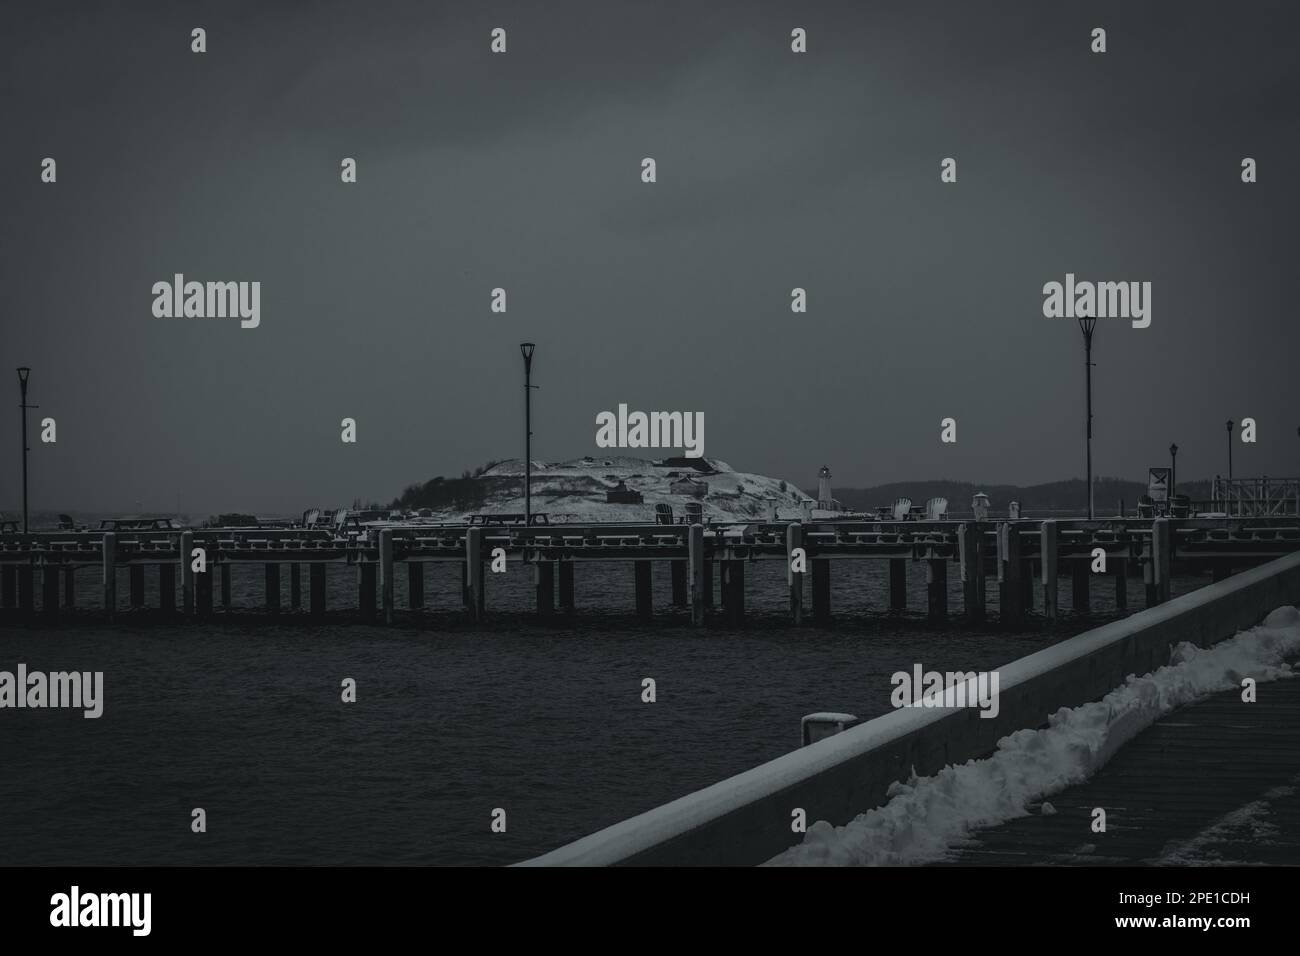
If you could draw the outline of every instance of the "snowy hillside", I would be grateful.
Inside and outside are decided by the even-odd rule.
[[[716,459],[669,458],[656,461],[628,456],[598,456],[557,463],[534,462],[532,466],[532,512],[547,514],[550,522],[606,521],[654,521],[656,504],[670,505],[676,519],[685,514],[686,503],[699,501],[704,516],[719,520],[746,520],[792,519],[803,514],[804,504],[813,500],[790,482],[735,470],[728,464]],[[482,505],[472,510],[478,513],[523,513],[523,459],[513,459],[496,464],[474,480],[481,483]],[[641,494],[642,503],[610,503],[606,495],[621,484],[627,491]],[[463,517],[466,511],[449,509],[435,512],[431,517],[454,521]],[[681,482],[688,478],[695,483],[694,492]]]

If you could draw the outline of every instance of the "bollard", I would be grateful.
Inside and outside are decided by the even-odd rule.
[[[959,546],[961,579],[963,587],[963,601],[968,620],[978,623],[984,621],[986,609],[986,592],[984,574],[983,547],[983,534],[979,523],[963,523],[959,529]]]

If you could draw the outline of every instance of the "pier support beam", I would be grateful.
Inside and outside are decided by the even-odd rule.
[[[533,565],[535,580],[536,602],[537,612],[540,616],[547,617],[553,615],[555,608],[555,567],[553,561],[538,559]]]
[[[57,620],[59,608],[59,566],[51,564],[44,564],[42,571],[42,611],[45,617],[51,621]]]
[[[159,564],[159,608],[164,614],[174,615],[176,611],[176,565],[169,562]]]
[[[786,543],[786,551],[787,577],[791,617],[794,624],[798,625],[802,623],[803,609],[804,572],[795,572],[792,568],[792,556],[795,550],[802,547],[802,525],[798,523],[787,524]]]
[[[1001,608],[1001,620],[1004,626],[1017,628],[1022,626],[1024,618],[1023,607],[1022,562],[1020,556],[1020,538],[1017,526],[1009,522],[1004,522],[998,526],[999,554],[999,569]]]
[[[14,608],[16,602],[16,585],[17,581],[16,566],[7,564],[0,567],[0,606],[6,609]]]
[[[265,606],[268,614],[279,614],[281,601],[281,584],[280,567],[278,563],[268,562],[264,565],[265,575]]]
[[[889,563],[889,580],[890,612],[905,613],[907,606],[907,558],[890,558]]]
[[[705,571],[706,562],[704,558],[703,525],[695,524],[690,526],[688,540],[688,563],[692,625],[700,626],[704,623]]]
[[[1153,521],[1152,532],[1152,564],[1154,596],[1156,604],[1169,601],[1171,596],[1170,577],[1170,541],[1170,533],[1169,518],[1158,518]]]
[[[466,537],[466,594],[472,618],[477,622],[483,620],[485,609],[484,578],[484,567],[482,558],[483,528],[469,528]]]
[[[1042,522],[1040,533],[1040,557],[1042,569],[1041,575],[1043,598],[1043,613],[1048,621],[1054,623],[1058,618],[1058,564],[1057,560],[1058,550],[1057,523],[1053,518]]]
[[[179,545],[179,562],[181,574],[182,606],[184,617],[189,618],[194,615],[195,604],[194,574],[192,567],[193,536],[191,531],[183,531],[180,536]]]
[[[1091,562],[1087,559],[1078,559],[1073,562],[1072,573],[1072,609],[1075,614],[1086,615],[1090,613],[1090,588]]]
[[[1022,563],[1022,613],[1027,614],[1034,609],[1035,599],[1035,562],[1031,560]]]
[[[634,561],[634,570],[636,614],[639,619],[650,620],[653,612],[652,599],[652,591],[651,564],[647,561]]]
[[[703,604],[706,609],[712,609],[714,606],[714,562],[709,559],[705,559],[703,565]]]
[[[116,610],[116,539],[114,532],[107,532],[103,535],[102,548],[103,582],[103,608],[108,621],[114,621]]]
[[[392,625],[394,617],[395,591],[392,531],[390,527],[379,531],[379,567],[381,600],[383,611],[384,623]]]
[[[810,563],[812,580],[813,619],[815,624],[826,625],[830,623],[831,617],[831,575],[829,559],[812,559]]]
[[[563,612],[572,613],[575,608],[574,573],[574,561],[557,561],[558,569],[559,593],[559,606]],[[684,566],[683,562],[675,562]]]
[[[195,598],[195,608],[196,616],[202,618],[211,618],[213,611],[213,568],[209,564],[202,573],[197,573],[194,580]]]
[[[145,588],[144,574],[145,569],[143,564],[133,563],[128,567],[129,589],[129,605],[133,608],[144,608],[145,600],[144,596]]]
[[[231,590],[231,566],[227,563],[223,562],[218,565],[220,572],[221,603],[224,609],[229,609],[232,603]]]
[[[301,565],[295,561],[289,564],[290,578],[290,605],[291,609],[296,610],[300,609],[302,601],[301,578]]]
[[[71,609],[75,607],[75,586],[74,573],[75,569],[73,565],[67,565],[64,569],[64,608]]]
[[[422,609],[424,605],[424,562],[408,560],[406,565],[408,580],[408,607],[412,610]]]
[[[726,620],[729,626],[737,627],[743,624],[744,618],[745,588],[745,562],[741,560],[729,560],[724,563],[724,604]]]
[[[1126,558],[1117,558],[1112,560],[1110,565],[1115,579],[1115,599],[1116,609],[1122,612],[1127,610],[1127,591],[1128,581],[1127,566],[1128,562]]]
[[[358,607],[362,618],[367,621],[373,621],[376,614],[376,588],[377,566],[375,562],[367,561],[358,565]]]
[[[964,609],[968,620],[974,623],[982,622],[985,618],[986,606],[986,595],[983,554],[983,534],[979,523],[963,523],[959,530],[959,550]]]
[[[324,563],[314,562],[309,565],[310,614],[314,618],[319,619],[323,617],[326,609],[326,574],[327,568]],[[228,584],[228,578],[223,577],[223,590]]]
[[[687,562],[679,560],[674,560],[669,562],[671,581],[671,602],[674,607],[683,608],[689,605],[688,575]]]
[[[34,567],[29,564],[18,567],[18,601],[20,611],[26,614],[31,614],[34,610]]]
[[[947,559],[927,559],[928,617],[931,623],[937,624],[946,622],[948,606],[947,585]]]

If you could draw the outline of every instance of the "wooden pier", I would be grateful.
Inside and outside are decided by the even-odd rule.
[[[790,620],[824,625],[832,621],[831,581],[836,561],[887,561],[889,611],[907,611],[907,574],[925,574],[930,619],[948,619],[948,574],[959,573],[966,620],[985,620],[987,584],[997,580],[1001,624],[1018,628],[1033,610],[1051,622],[1058,617],[1057,585],[1061,574],[1071,578],[1072,611],[1088,612],[1093,587],[1114,587],[1116,608],[1127,611],[1127,576],[1142,575],[1148,607],[1169,600],[1172,570],[1212,570],[1215,579],[1300,549],[1300,518],[1292,516],[1241,518],[955,521],[842,521],[708,525],[597,524],[533,526],[479,524],[458,526],[396,525],[344,534],[331,530],[291,528],[220,528],[132,531],[59,531],[0,535],[0,605],[6,619],[37,614],[35,582],[41,583],[40,616],[53,621],[73,605],[76,573],[102,574],[102,610],[109,621],[118,614],[117,569],[126,567],[130,607],[143,607],[146,573],[157,574],[160,609],[187,618],[207,618],[231,605],[231,568],[237,564],[264,566],[266,614],[280,615],[282,572],[289,574],[289,611],[306,613],[318,618],[326,613],[325,571],[328,565],[356,566],[356,610],[365,621],[394,622],[397,574],[405,573],[408,610],[419,612],[425,605],[425,564],[452,563],[462,567],[462,602],[471,619],[482,622],[489,612],[487,566],[503,551],[511,565],[523,561],[533,569],[538,615],[548,616],[573,610],[581,562],[631,563],[638,617],[652,618],[651,561],[669,565],[673,605],[688,611],[693,624],[702,626],[717,594],[725,623],[739,627],[745,616],[746,564],[757,561],[786,561]],[[803,571],[790,566],[796,548],[806,553]],[[1105,555],[1105,573],[1093,571],[1097,548]],[[194,570],[201,549],[204,570]]]

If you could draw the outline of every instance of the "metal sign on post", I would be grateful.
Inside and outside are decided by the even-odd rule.
[[[1167,502],[1169,497],[1169,485],[1170,469],[1167,467],[1149,468],[1149,475],[1148,494],[1153,502]]]

